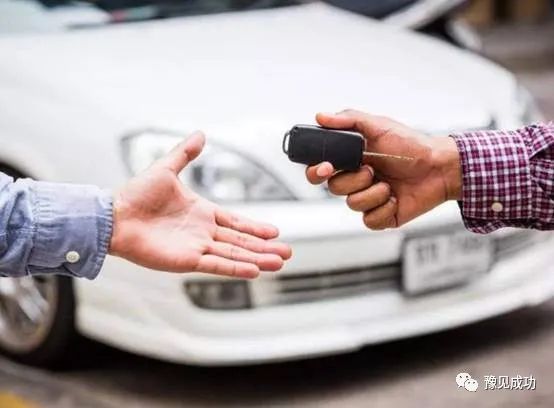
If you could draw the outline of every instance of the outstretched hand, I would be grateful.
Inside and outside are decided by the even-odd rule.
[[[347,204],[352,210],[362,212],[364,224],[369,228],[377,230],[398,227],[450,199],[459,199],[461,192],[461,172],[459,154],[454,140],[449,137],[430,137],[391,119],[350,110],[335,114],[317,114],[317,120],[320,125],[327,128],[358,131],[366,140],[366,150],[372,152],[409,157],[414,160],[407,161],[390,158],[370,157],[364,158],[366,164],[357,171],[336,173],[331,163],[321,163],[307,168],[306,175],[311,184],[319,184],[328,181],[329,190],[334,194],[347,196]]]
[[[172,272],[202,272],[244,278],[256,278],[261,271],[277,271],[291,255],[291,248],[283,243],[272,241],[279,233],[275,227],[238,216],[199,196],[181,183],[177,175],[202,152],[205,141],[203,134],[195,133],[177,146],[167,155],[156,162],[147,170],[130,180],[126,186],[116,194],[114,201],[114,222],[110,253],[149,268]]]

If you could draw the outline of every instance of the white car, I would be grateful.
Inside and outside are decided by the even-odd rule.
[[[3,170],[16,175],[58,181],[97,184],[114,190],[194,129],[201,128],[208,134],[209,148],[183,175],[183,180],[200,193],[246,215],[279,225],[283,239],[293,245],[294,255],[283,271],[249,282],[196,274],[178,275],[155,273],[115,258],[107,259],[101,275],[93,282],[62,277],[42,277],[0,280],[0,346],[5,354],[32,364],[53,364],[66,355],[76,333],[131,351],[170,361],[204,365],[246,364],[346,352],[376,343],[449,329],[547,300],[554,292],[553,242],[551,233],[507,230],[484,237],[465,232],[456,203],[445,205],[398,230],[372,233],[364,228],[359,215],[348,210],[343,201],[304,181],[304,167],[290,163],[281,151],[282,135],[294,124],[312,122],[315,111],[334,111],[350,107],[391,116],[430,133],[445,134],[465,129],[514,128],[541,117],[530,97],[509,72],[476,55],[401,28],[390,26],[319,2],[266,9],[131,22],[152,15],[152,7],[108,14],[79,3],[78,10],[38,9],[35,22],[26,29],[18,29],[16,12],[7,19],[12,28],[0,34],[0,161]],[[22,0],[4,0],[3,6],[32,5]],[[120,24],[106,24],[110,17],[127,21]]]

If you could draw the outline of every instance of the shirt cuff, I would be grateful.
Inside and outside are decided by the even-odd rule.
[[[29,184],[29,189],[31,193],[33,217],[33,247],[29,255],[28,270],[29,274],[44,273],[64,273],[72,276],[93,279],[98,275],[108,251],[112,232],[113,215],[111,194],[94,186],[38,182],[30,180],[21,181]]]
[[[452,135],[457,145],[461,160],[462,172],[462,197],[460,205],[465,225],[469,230],[479,233],[487,233],[505,226],[514,226],[519,224],[518,220],[522,221],[531,219],[533,214],[533,186],[529,161],[529,155],[523,134],[518,131],[507,131],[501,132],[487,131]]]

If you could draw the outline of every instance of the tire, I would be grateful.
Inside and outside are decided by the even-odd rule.
[[[59,368],[65,366],[70,360],[72,353],[82,341],[75,330],[75,298],[73,284],[71,277],[44,275],[40,276],[19,278],[0,278],[0,353],[16,361],[30,365],[52,368]],[[22,174],[10,168],[0,166],[1,171],[15,178],[21,178]]]

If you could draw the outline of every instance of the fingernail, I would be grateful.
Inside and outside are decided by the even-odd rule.
[[[333,116],[337,115],[335,113],[327,112],[321,112],[321,115],[329,116]]]
[[[390,200],[393,204],[396,204],[397,202],[397,198],[393,196],[392,197],[391,195]]]
[[[322,163],[322,165],[319,165],[316,171],[317,176],[321,177],[325,177],[327,172],[325,171],[325,167]]]
[[[366,167],[366,168],[369,172],[372,178],[374,175],[374,171],[372,167],[368,165],[363,166]]]

